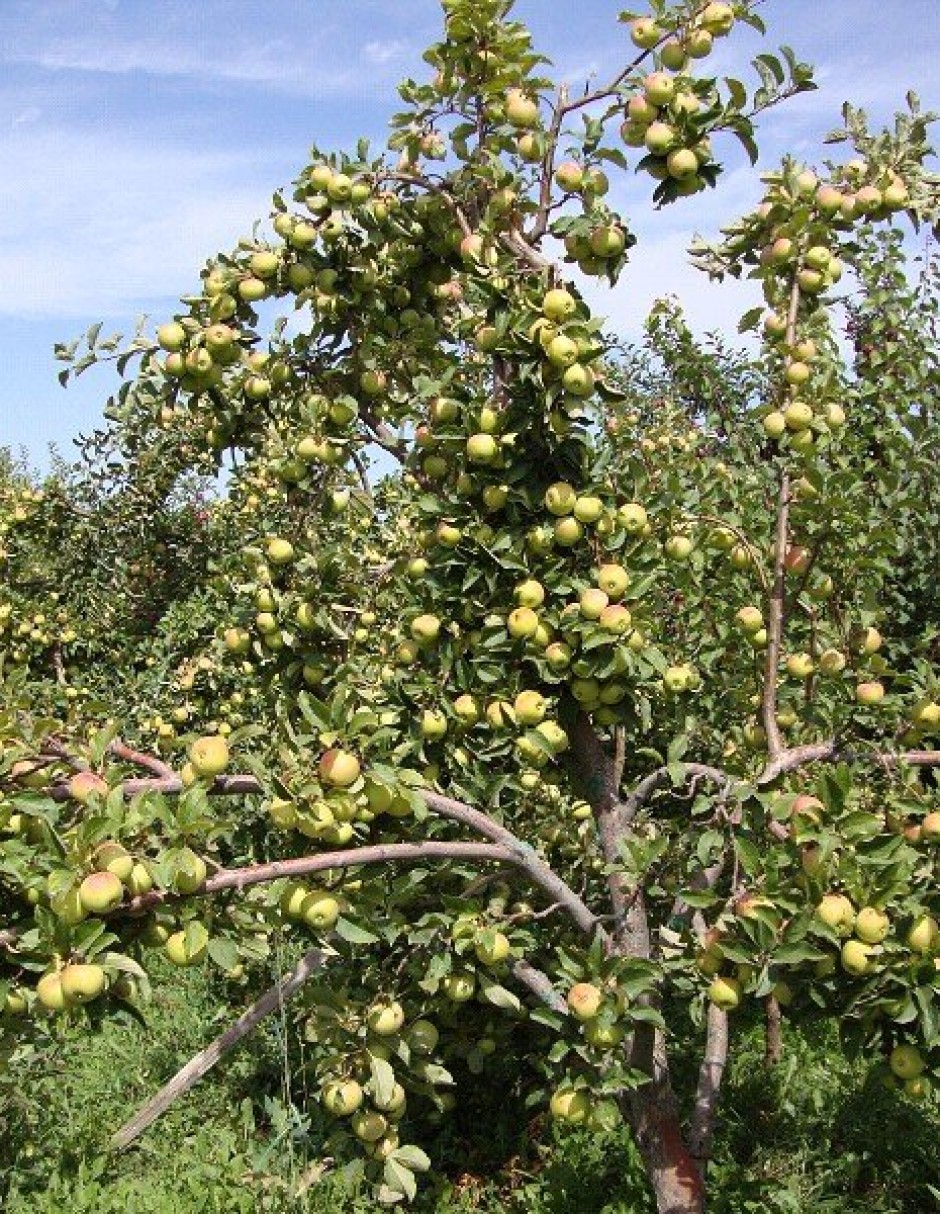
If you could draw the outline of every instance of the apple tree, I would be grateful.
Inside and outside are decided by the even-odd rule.
[[[444,0],[445,36],[425,53],[430,79],[404,82],[388,153],[314,151],[289,192],[275,194],[271,225],[210,262],[176,315],[119,350],[126,381],[107,411],[131,496],[166,501],[189,469],[218,477],[201,584],[179,589],[152,657],[128,683],[124,709],[37,713],[25,679],[3,715],[4,827],[0,884],[4,1040],[12,1051],[63,1016],[146,998],[148,950],[239,974],[289,931],[316,937],[287,992],[307,983],[303,1014],[335,1157],[358,1156],[385,1204],[411,1198],[429,1159],[417,1142],[421,1124],[452,1108],[455,1071],[481,1072],[501,1046],[527,1058],[527,1095],[562,1121],[604,1130],[624,1118],[632,1129],[660,1212],[701,1211],[732,1016],[763,1006],[773,1049],[781,1016],[840,1018],[848,1047],[875,1050],[886,1079],[919,1098],[939,1065],[936,735],[940,727],[936,610],[937,282],[932,268],[910,283],[898,222],[937,223],[937,180],[926,169],[928,120],[912,101],[893,130],[874,134],[856,110],[844,111],[847,158],[813,167],[790,159],[764,176],[760,205],[692,253],[709,276],[754,278],[765,302],[741,322],[759,335],[746,353],[719,339],[699,344],[672,302],[654,309],[643,349],[624,345],[585,302],[586,283],[628,286],[633,230],[622,200],[626,173],[638,171],[657,209],[720,185],[719,139],[732,135],[753,159],[760,112],[813,85],[792,51],[759,56],[755,85],[708,74],[714,42],[761,23],[754,2],[655,1],[647,13],[620,13],[624,68],[609,82],[579,91],[554,84],[507,0]],[[701,1070],[687,1091],[669,1069],[677,1039],[701,1044]],[[90,333],[86,351],[60,350],[73,371],[118,351]],[[171,701],[205,675],[198,712]]]

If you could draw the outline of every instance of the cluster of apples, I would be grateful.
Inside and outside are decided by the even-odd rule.
[[[626,1002],[619,994],[606,991],[593,982],[581,981],[571,986],[566,995],[566,1001],[572,1020],[577,1023],[587,1044],[601,1056],[622,1044],[627,1030],[620,1021],[626,1008]],[[551,1096],[549,1106],[552,1116],[560,1122],[608,1132],[621,1123],[621,1111],[615,1099],[597,1096],[587,1079],[578,1080],[566,1079]]]
[[[313,1035],[329,1043],[329,1067],[321,1079],[320,1101],[328,1113],[346,1126],[369,1157],[383,1162],[400,1144],[400,1125],[407,1112],[410,1087],[414,1086],[443,1112],[455,1107],[452,1093],[433,1091],[441,1068],[435,1066],[434,1057],[439,1041],[439,1031],[434,1022],[422,1016],[409,1021],[401,1003],[395,998],[379,998],[359,1016],[341,1018],[317,1016]]]
[[[644,167],[657,181],[672,180],[679,195],[695,194],[705,186],[699,171],[712,160],[710,144],[695,128],[693,118],[702,108],[702,102],[691,78],[683,74],[691,61],[707,57],[712,52],[714,39],[729,33],[735,21],[734,11],[729,4],[710,4],[688,25],[668,35],[653,18],[639,18],[631,24],[631,39],[640,49],[655,51],[659,68],[646,77],[642,89],[628,98],[621,136],[628,147],[645,148],[649,155]]]
[[[382,816],[395,820],[411,816],[414,811],[414,802],[405,785],[392,787],[368,772],[363,774],[359,759],[350,751],[332,747],[323,753],[318,764],[316,781],[311,781],[309,775],[298,773],[298,780],[304,784],[304,795],[291,798],[274,798],[267,804],[267,811],[274,825],[284,831],[295,831],[308,838],[335,846],[345,846],[355,838],[357,825],[367,826]],[[300,886],[291,886],[286,894],[287,901],[282,903],[282,911],[288,903],[292,908],[290,917],[295,917],[301,906]],[[322,903],[318,910],[328,919],[334,908],[328,903]]]

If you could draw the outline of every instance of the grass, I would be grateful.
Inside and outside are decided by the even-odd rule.
[[[319,1163],[323,1124],[315,1107],[308,1116],[301,1079],[295,1073],[290,1101],[285,1100],[278,1025],[272,1021],[172,1108],[131,1150],[114,1157],[105,1150],[108,1136],[180,1066],[232,1019],[224,987],[193,971],[174,972],[174,984],[160,984],[144,1025],[129,1017],[103,1022],[95,1028],[69,1026],[40,1068],[33,1061],[0,1109],[0,1194],[6,1214],[137,1214],[240,1214],[364,1214],[376,1205],[358,1181]],[[916,1105],[866,1078],[867,1066],[845,1061],[830,1027],[799,1035],[789,1030],[784,1062],[772,1073],[763,1068],[761,1035],[755,1027],[738,1029],[737,1051],[726,1089],[710,1178],[711,1208],[716,1214],[921,1214],[940,1209],[940,1112],[934,1097]],[[422,1214],[648,1214],[652,1209],[638,1161],[626,1131],[602,1137],[558,1129],[511,1102],[507,1076],[487,1075],[464,1090],[458,1111],[424,1144],[443,1168],[443,1176],[423,1186],[414,1209]]]

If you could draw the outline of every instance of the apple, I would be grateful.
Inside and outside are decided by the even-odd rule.
[[[889,1067],[895,1076],[903,1080],[909,1080],[919,1077],[925,1069],[926,1063],[918,1048],[909,1044],[899,1044],[893,1048],[889,1056]]]
[[[553,1095],[550,1101],[550,1111],[554,1118],[574,1124],[582,1124],[587,1118],[591,1109],[591,1101],[588,1093],[582,1090],[559,1089]]]
[[[796,576],[800,576],[806,572],[809,567],[811,555],[807,549],[800,546],[792,545],[787,548],[784,557],[784,567],[787,572]]]
[[[906,939],[908,947],[913,951],[921,953],[932,952],[935,948],[940,932],[940,926],[935,918],[930,915],[923,915],[914,921],[909,930]]]
[[[577,193],[584,187],[584,169],[578,162],[571,160],[566,160],[559,165],[554,174],[555,180],[561,189],[568,193]]]
[[[604,259],[619,257],[624,251],[626,247],[626,235],[623,229],[616,225],[607,225],[593,230],[590,236],[590,249],[594,256]]]
[[[699,166],[699,161],[693,149],[678,148],[669,152],[666,161],[669,176],[678,181],[683,181],[693,178],[697,173]]]
[[[388,1128],[388,1123],[385,1117],[373,1110],[358,1109],[352,1115],[350,1124],[355,1136],[365,1143],[375,1143],[384,1136]]]
[[[91,771],[80,771],[71,777],[68,783],[69,796],[83,805],[87,805],[93,795],[106,796],[109,790],[108,784],[102,777]]]
[[[645,141],[646,130],[652,122],[658,118],[658,109],[650,103],[645,94],[634,94],[627,103],[627,121],[639,131],[639,142],[636,146],[642,146]]]
[[[179,867],[174,878],[174,887],[180,894],[191,894],[200,889],[206,880],[207,868],[204,860],[191,849],[187,847],[181,850],[179,857]]]
[[[888,916],[875,907],[867,906],[860,909],[856,917],[855,928],[855,934],[862,941],[869,944],[877,944],[884,940],[888,933],[890,924]]]
[[[475,993],[476,981],[473,973],[454,973],[445,977],[442,983],[443,992],[447,998],[456,1003],[464,1003],[472,999]]]
[[[471,726],[479,721],[481,715],[478,703],[471,694],[463,694],[456,699],[452,706],[454,714],[465,726]]]
[[[360,762],[355,755],[341,749],[333,748],[324,752],[319,761],[318,772],[321,783],[331,788],[348,788],[358,780],[361,770]]]
[[[694,545],[691,539],[686,535],[678,534],[669,537],[666,541],[664,547],[665,554],[671,559],[678,561],[685,561],[689,559],[694,549]]]
[[[639,49],[651,49],[662,38],[662,30],[652,18],[638,18],[631,22],[630,33],[631,40]]]
[[[940,842],[940,811],[932,811],[925,815],[921,823],[921,831],[924,841],[931,843]]]
[[[786,428],[795,433],[801,433],[807,431],[812,425],[814,414],[811,406],[805,402],[797,400],[790,403],[783,412]]]
[[[673,76],[666,72],[659,71],[652,73],[646,77],[643,87],[645,96],[651,106],[660,107],[667,105],[673,99],[676,89],[675,80]]]
[[[59,976],[63,994],[69,1003],[86,1003],[101,995],[106,986],[106,976],[103,968],[95,964],[67,964]]]
[[[386,1115],[387,1119],[392,1122],[399,1121],[403,1115],[407,1104],[407,1095],[402,1085],[396,1082],[393,1086],[391,1094],[383,1099],[377,1096],[373,1096],[373,1102],[376,1108]]]
[[[800,794],[794,798],[790,810],[792,817],[800,816],[818,824],[824,807],[823,803],[817,797],[806,794]]]
[[[441,620],[434,614],[424,614],[415,618],[410,625],[410,631],[413,639],[420,645],[429,645],[438,639],[441,627]]]
[[[857,685],[855,693],[856,699],[859,704],[865,706],[873,706],[878,704],[884,699],[885,689],[882,683],[877,681],[867,681]]]
[[[548,702],[540,692],[529,690],[524,690],[517,695],[514,704],[514,708],[518,721],[525,725],[536,725],[544,720],[548,707]]]
[[[712,0],[699,15],[699,23],[701,27],[716,36],[723,36],[730,32],[735,20],[735,14],[732,5],[718,0]]]
[[[228,767],[230,756],[226,738],[218,734],[202,736],[195,740],[189,748],[189,760],[198,778],[213,778],[223,773]]]
[[[426,710],[422,713],[421,722],[421,733],[424,738],[433,741],[439,740],[446,735],[448,728],[447,719],[443,712],[436,710]]]
[[[596,588],[588,588],[581,592],[579,599],[579,610],[582,617],[588,620],[598,620],[602,612],[609,604],[609,597],[603,590]]]
[[[404,1011],[400,1003],[396,1001],[376,1003],[367,1014],[367,1024],[370,1031],[377,1036],[384,1037],[394,1036],[402,1027],[405,1018]]]
[[[270,564],[277,566],[288,564],[293,561],[295,554],[294,546],[286,539],[275,537],[268,542],[266,549],[266,558]]]
[[[326,1084],[323,1089],[322,1101],[328,1112],[337,1117],[345,1117],[350,1116],[358,1110],[362,1104],[364,1097],[364,1093],[360,1084],[354,1078],[345,1080],[334,1080]]]
[[[562,376],[562,385],[565,391],[571,395],[580,398],[590,396],[594,390],[595,380],[594,373],[590,368],[578,363],[574,363],[565,370]]]
[[[170,322],[157,327],[157,339],[160,346],[163,350],[173,353],[179,352],[186,343],[186,330],[177,322]]]
[[[70,1004],[62,985],[60,974],[56,972],[48,972],[39,979],[36,988],[36,994],[39,1001],[48,1011],[62,1011]]]
[[[855,910],[851,901],[844,894],[825,894],[816,907],[815,913],[817,917],[840,936],[844,937],[850,935],[854,927],[855,919]]]
[[[709,1000],[717,1007],[725,1011],[731,1011],[738,1007],[742,994],[741,983],[737,978],[716,976],[709,985],[706,992]]]
[[[609,599],[614,600],[620,599],[625,593],[629,585],[629,576],[626,570],[620,565],[611,563],[600,566],[596,580],[598,587],[608,595]]]
[[[95,856],[96,862],[101,869],[111,872],[122,881],[126,883],[134,867],[134,859],[121,844],[115,841],[105,841],[96,849]]]
[[[815,667],[812,657],[806,653],[791,654],[786,661],[786,670],[793,678],[808,679],[812,674]]]
[[[477,942],[475,946],[475,952],[479,961],[486,966],[494,966],[502,962],[510,955],[511,947],[509,939],[501,932],[496,932],[490,942],[484,939]]]
[[[413,1022],[405,1032],[405,1038],[409,1047],[413,1053],[425,1056],[432,1054],[437,1046],[439,1039],[439,1032],[433,1023],[425,1019],[420,1019]]]
[[[604,512],[604,506],[602,501],[599,497],[592,495],[577,496],[573,510],[574,517],[581,523],[590,524],[596,523],[602,516]]]
[[[879,651],[883,644],[883,637],[876,627],[867,627],[864,631],[859,643],[858,652],[864,656],[869,656]]]
[[[479,433],[471,435],[466,441],[466,451],[468,460],[472,463],[480,465],[488,465],[494,463],[498,457],[500,448],[498,441],[490,434]]]
[[[306,894],[301,901],[299,909],[299,917],[310,927],[319,931],[327,931],[333,928],[339,917],[340,909],[338,901],[328,891],[314,890]]]
[[[674,147],[677,137],[675,128],[665,122],[657,120],[650,124],[646,131],[644,142],[648,151],[655,155],[664,156]]]
[[[172,964],[181,967],[193,966],[202,962],[207,954],[208,937],[204,938],[191,947],[187,943],[185,930],[181,930],[170,935],[167,939],[164,947],[166,955]]]
[[[690,689],[692,678],[691,668],[687,664],[668,666],[662,677],[664,689],[670,693],[681,693]]]
[[[590,1020],[585,1025],[584,1034],[585,1038],[592,1047],[605,1050],[612,1049],[621,1044],[625,1036],[625,1031],[622,1026],[615,1024],[607,1024],[599,1020]]]
[[[124,893],[124,887],[120,879],[113,872],[101,871],[92,873],[82,881],[78,891],[82,906],[87,912],[95,914],[104,914],[113,910],[121,903]]]
[[[763,628],[763,616],[761,610],[755,606],[744,606],[738,610],[735,617],[737,621],[747,633],[752,634]]]
[[[674,38],[667,41],[660,50],[660,58],[663,66],[673,71],[680,71],[685,67],[688,61],[687,51],[683,43]]]
[[[648,524],[648,514],[643,506],[635,502],[630,502],[620,506],[617,511],[618,520],[629,534],[639,534],[645,531]]]
[[[567,290],[556,288],[548,291],[542,299],[542,312],[547,319],[557,322],[568,319],[574,312],[577,306],[577,301]]]
[[[845,655],[841,651],[831,648],[823,651],[819,658],[818,665],[820,672],[826,675],[831,676],[837,675],[845,669],[846,663]]]
[[[603,999],[603,992],[592,983],[582,982],[572,986],[567,995],[567,1003],[570,1010],[579,1020],[588,1021],[596,1017],[600,1010]]]
[[[870,972],[872,967],[872,958],[873,946],[858,940],[849,940],[842,946],[841,960],[843,969],[852,976],[860,977]]]
[[[632,615],[628,608],[620,604],[610,604],[602,610],[597,622],[604,631],[617,635],[623,635],[629,630],[632,624]]]

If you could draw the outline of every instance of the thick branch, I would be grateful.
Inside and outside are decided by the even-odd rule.
[[[703,1174],[711,1152],[721,1085],[728,1058],[728,1022],[727,1013],[711,1003],[708,1008],[705,1054],[700,1068],[695,1102],[688,1133],[690,1152]]]
[[[221,869],[208,878],[194,894],[182,895],[170,890],[155,890],[139,896],[121,907],[116,912],[134,913],[143,912],[169,901],[176,901],[185,896],[204,896],[228,889],[239,890],[285,878],[300,878],[319,871],[388,863],[407,863],[425,860],[489,860],[520,865],[519,859],[505,847],[489,843],[425,841],[417,843],[382,844],[322,853],[234,869]]]
[[[193,1058],[111,1138],[110,1145],[113,1150],[123,1150],[137,1138],[180,1097],[192,1088],[225,1054],[231,1050],[267,1016],[287,1002],[324,963],[327,957],[318,947],[311,950],[275,985],[258,998],[237,1020],[209,1045]]]
[[[513,964],[511,971],[515,979],[528,988],[540,1001],[551,1009],[563,1015],[568,1015],[569,1011],[566,1000],[553,986],[549,977],[542,971],[521,958]]]

